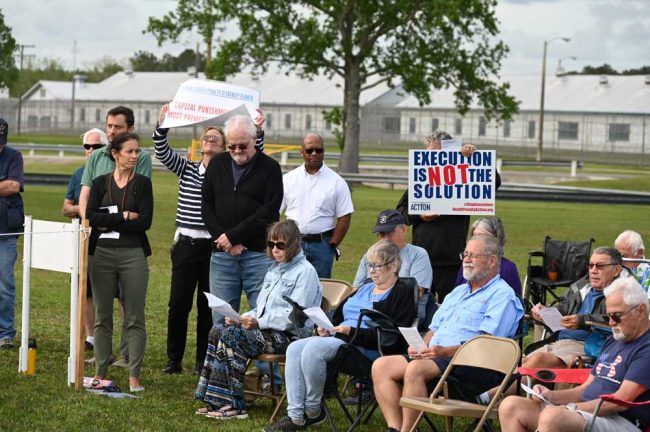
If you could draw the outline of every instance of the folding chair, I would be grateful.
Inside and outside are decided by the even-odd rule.
[[[347,282],[342,280],[322,278],[320,280],[322,288],[322,293],[323,299],[327,301],[327,303],[323,309],[326,313],[330,310],[334,309],[348,297],[353,291],[352,286]]]
[[[508,338],[503,338],[486,335],[482,335],[470,339],[459,348],[429,397],[401,397],[400,406],[421,411],[410,432],[415,431],[425,412],[446,416],[446,431],[451,432],[451,417],[465,417],[479,419],[475,424],[474,432],[481,430],[488,419],[498,419],[497,405],[506,390],[520,357],[520,350],[516,341]],[[440,396],[441,391],[446,388],[450,373],[458,366],[467,366],[483,368],[503,373],[504,377],[495,394],[487,406],[456,399]]]
[[[588,261],[590,257],[592,245],[595,240],[592,238],[586,241],[555,240],[546,235],[543,251],[532,251],[528,253],[528,266],[523,291],[523,295],[527,314],[536,303],[547,304],[547,294],[550,294],[556,302],[559,296],[553,291],[560,287],[568,287],[587,273],[588,269]]]
[[[629,408],[634,407],[650,407],[650,400],[641,402],[627,401],[619,399],[613,394],[603,394],[605,395],[600,395],[600,399],[598,403],[594,412],[594,416],[587,429],[586,432],[591,432],[592,429],[603,402],[610,402],[622,406]],[[650,432],[650,425],[646,425],[643,429],[639,429],[645,432]]]

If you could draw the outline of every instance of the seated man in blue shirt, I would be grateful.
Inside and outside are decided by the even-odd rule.
[[[511,287],[499,277],[499,266],[503,251],[496,238],[487,236],[473,236],[468,242],[462,255],[464,277],[468,282],[457,287],[447,296],[434,316],[429,331],[424,338],[429,347],[420,353],[409,347],[409,358],[402,356],[385,356],[374,361],[372,373],[375,395],[390,431],[409,431],[416,419],[419,412],[399,407],[400,396],[428,396],[427,383],[440,376],[450,363],[451,359],[462,343],[478,335],[487,334],[503,337],[511,337],[515,334],[524,311],[520,301]],[[479,394],[499,384],[504,376],[497,373],[470,367],[457,367],[451,374],[461,382],[477,384],[475,391]],[[403,380],[404,386],[400,392],[400,384]]]
[[[580,386],[564,390],[552,391],[538,384],[533,389],[548,402],[542,402],[537,396],[530,399],[513,396],[506,398],[499,407],[499,417],[502,432],[536,431],[582,431],[594,420],[592,432],[621,431],[637,432],[650,426],[650,409],[643,406],[628,408],[604,401],[595,421],[593,413],[602,394],[614,394],[618,399],[637,402],[650,401],[650,326],[648,297],[634,278],[624,278],[614,281],[605,291],[607,316],[614,335],[606,341],[588,379]]]

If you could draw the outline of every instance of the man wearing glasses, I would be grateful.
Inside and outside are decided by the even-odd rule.
[[[640,234],[631,230],[626,230],[617,237],[614,244],[617,250],[621,253],[626,267],[630,275],[634,276],[639,282],[644,290],[648,293],[650,286],[650,267],[644,254],[645,253],[643,240]]]
[[[313,133],[307,133],[302,141],[300,151],[305,163],[283,176],[284,194],[281,211],[285,211],[286,218],[296,221],[302,236],[302,248],[307,259],[315,268],[320,278],[330,278],[334,259],[338,260],[340,256],[339,246],[343,240],[349,228],[352,214],[354,210],[349,189],[345,180],[324,163],[324,145],[322,137]]]
[[[619,251],[611,247],[599,247],[593,251],[589,261],[588,284],[583,278],[572,285],[557,307],[562,317],[561,325],[567,330],[561,330],[552,335],[552,342],[539,348],[526,357],[522,367],[535,368],[562,368],[570,366],[571,361],[578,356],[585,356],[584,348],[585,342],[591,331],[591,327],[587,325],[585,321],[601,322],[605,309],[605,300],[603,292],[620,274],[622,269],[622,257]],[[533,318],[542,321],[538,312],[546,306],[539,304],[532,309]]]
[[[646,406],[626,407],[607,402],[602,404],[597,417],[593,415],[602,394],[613,394],[617,399],[636,402],[650,401],[650,326],[647,295],[634,278],[623,278],[615,281],[604,291],[607,313],[604,317],[612,327],[613,336],[605,342],[587,380],[580,386],[564,390],[552,391],[542,385],[536,385],[533,389],[548,402],[544,402],[536,396],[531,399],[512,396],[505,399],[499,407],[499,418],[502,431],[506,432],[562,430],[567,431],[583,431],[594,422],[590,430],[594,432],[621,431],[637,432],[650,426],[650,411]]]

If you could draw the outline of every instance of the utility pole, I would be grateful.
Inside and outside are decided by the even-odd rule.
[[[18,104],[17,127],[17,135],[20,136],[21,134],[21,122],[22,100],[22,92],[23,94],[22,85],[22,79],[23,61],[25,57],[24,52],[25,48],[34,48],[36,45],[29,45],[21,44],[19,46],[20,54],[20,62],[18,86]]]

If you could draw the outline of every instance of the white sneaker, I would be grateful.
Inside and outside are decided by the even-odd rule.
[[[129,366],[129,358],[126,356],[120,356],[120,358],[114,362],[113,361],[112,366],[123,368],[128,368]]]

